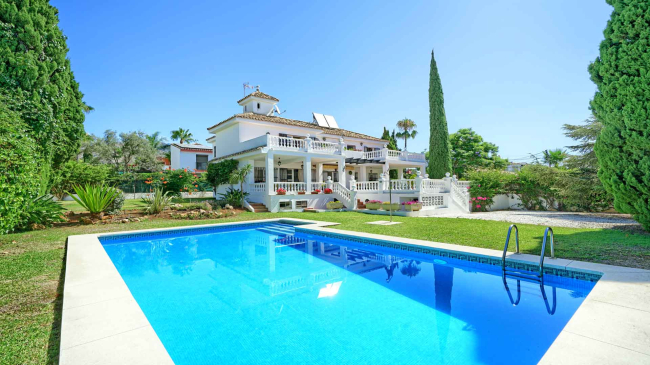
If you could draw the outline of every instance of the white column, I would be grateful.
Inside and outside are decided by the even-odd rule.
[[[340,183],[344,186],[346,186],[346,175],[345,166],[345,158],[343,158],[339,160],[338,168],[339,178],[339,183]]]
[[[404,180],[404,169],[403,167],[399,167],[398,170],[398,179],[402,180],[403,178]]]
[[[266,167],[266,184],[267,194],[270,195],[274,192],[273,188],[274,178],[274,155],[272,151],[267,152]]]
[[[359,168],[359,181],[368,181],[366,173],[366,166],[364,165],[360,165]]]
[[[303,166],[303,173],[304,181],[306,184],[306,192],[308,193],[312,191],[311,188],[311,158],[310,156],[306,156],[304,157]]]
[[[386,161],[382,166],[382,172],[385,174],[387,174],[390,169],[390,167],[388,161]]]
[[[321,183],[323,182],[323,163],[319,163],[321,162],[317,163],[317,172],[316,170],[317,176],[317,181]]]

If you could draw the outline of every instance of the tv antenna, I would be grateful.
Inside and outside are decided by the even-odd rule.
[[[259,91],[259,85],[253,86],[248,84],[250,83],[246,82],[243,84],[244,98],[246,95],[246,89],[255,89]]]

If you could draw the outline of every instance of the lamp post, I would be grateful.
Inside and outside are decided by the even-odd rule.
[[[390,173],[388,174],[389,188],[389,210],[390,220],[391,224],[393,222],[392,209],[392,187]]]

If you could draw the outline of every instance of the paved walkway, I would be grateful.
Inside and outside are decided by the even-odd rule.
[[[452,217],[510,222],[515,223],[540,225],[556,227],[587,228],[613,228],[636,231],[642,231],[641,226],[628,215],[622,214],[598,213],[577,213],[573,212],[539,211],[509,210],[510,211],[477,212],[469,214],[448,213],[436,217]]]

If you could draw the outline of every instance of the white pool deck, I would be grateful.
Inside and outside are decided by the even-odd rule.
[[[68,238],[63,304],[60,355],[60,365],[114,364],[174,364],[169,355],[99,241],[97,234],[72,236]],[[541,360],[539,364],[609,364],[650,364],[650,271],[639,269],[560,259],[547,258],[544,266],[599,272],[603,275]],[[501,258],[502,251],[373,234],[331,229],[338,224],[298,219],[289,220],[311,223],[300,227],[311,229],[392,241],[419,246],[491,256]],[[538,264],[539,256],[509,253],[510,259]],[[181,229],[188,227],[120,232],[114,234]],[[246,221],[220,224],[202,225],[207,226],[242,224]],[[259,222],[283,221],[279,218],[254,221]]]

